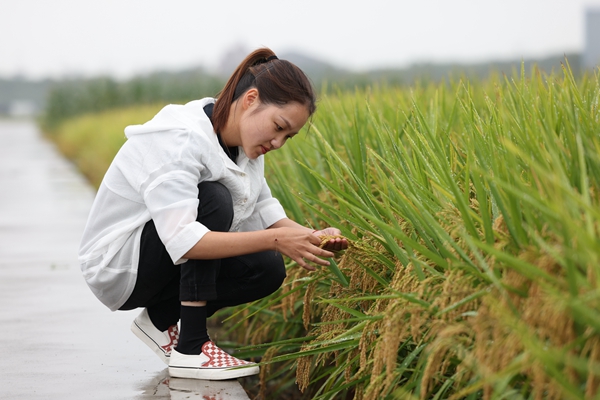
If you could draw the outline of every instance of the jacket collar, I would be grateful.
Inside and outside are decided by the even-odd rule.
[[[234,163],[225,152],[219,143],[217,135],[213,128],[209,118],[203,113],[200,123],[202,132],[204,132],[208,135],[212,145],[219,155],[227,168],[233,170],[241,172],[245,170],[247,165],[250,160],[240,146],[239,149],[239,154],[237,158],[238,164]],[[200,99],[200,104],[202,108],[209,103],[214,103],[216,99],[210,98]]]

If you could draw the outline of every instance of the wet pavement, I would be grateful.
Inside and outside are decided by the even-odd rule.
[[[61,157],[50,143],[42,139],[33,122],[0,120],[0,383],[0,399],[203,399],[249,399],[237,381],[216,382],[170,379],[165,365],[140,341],[130,331],[130,324],[139,311],[111,312],[94,297],[81,276],[77,260],[78,245],[95,192],[68,162]]]

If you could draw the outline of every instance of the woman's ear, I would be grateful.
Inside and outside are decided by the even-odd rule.
[[[258,90],[255,88],[250,88],[243,96],[242,101],[242,105],[244,109],[247,109],[253,106],[253,105],[257,105],[259,101]]]

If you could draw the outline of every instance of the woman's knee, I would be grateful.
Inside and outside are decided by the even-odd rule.
[[[285,264],[281,255],[281,254],[273,252],[266,252],[268,259],[265,263],[265,272],[262,277],[264,293],[265,296],[271,294],[280,288],[286,277],[286,273]]]
[[[232,223],[234,214],[233,207],[233,201],[229,190],[222,184],[218,182],[213,182],[203,181],[198,186],[198,213],[197,220],[211,230],[218,231],[228,231]]]

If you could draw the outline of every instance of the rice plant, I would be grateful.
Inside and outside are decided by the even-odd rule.
[[[291,217],[313,226],[330,225],[341,227],[352,245],[332,266],[311,274],[291,264],[284,287],[270,297],[228,314],[241,343],[254,343],[244,348],[246,354],[263,357],[262,398],[277,398],[296,381],[305,398],[526,399],[573,399],[596,398],[600,381],[599,201],[600,167],[600,88],[598,72],[575,80],[567,64],[560,75],[534,70],[526,77],[523,69],[512,77],[496,76],[481,83],[464,79],[441,84],[416,85],[405,89],[376,88],[324,98],[310,131],[268,160],[268,179],[276,196],[283,202]]]

